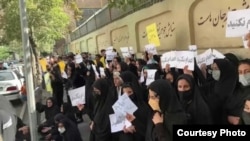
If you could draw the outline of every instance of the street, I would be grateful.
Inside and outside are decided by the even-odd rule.
[[[13,100],[15,101],[10,101],[14,108],[15,108],[17,116],[18,116],[22,119],[25,124],[29,125],[28,109],[27,104],[28,103],[23,103],[22,101],[18,100]],[[89,127],[90,121],[89,117],[87,115],[83,115],[84,122],[79,123],[78,126],[81,136],[83,140],[84,141],[88,141],[89,139],[90,131]],[[42,122],[44,119],[44,114],[37,114],[38,117],[39,115]],[[66,97],[65,96],[64,101],[66,101]]]
[[[24,112],[25,108],[23,102],[19,100],[14,100],[9,102],[12,104],[16,111],[16,115],[22,119],[23,119],[23,118],[25,114],[25,110]],[[26,118],[27,122],[24,123],[27,123],[28,121]]]

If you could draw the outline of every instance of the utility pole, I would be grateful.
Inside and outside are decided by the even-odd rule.
[[[31,141],[37,141],[37,122],[36,111],[35,98],[33,80],[32,64],[31,62],[32,56],[30,51],[29,36],[29,32],[27,19],[26,8],[26,4],[25,0],[19,0],[20,17],[22,36],[22,43],[24,54],[24,58],[25,68],[24,66],[25,71],[25,75],[26,87],[28,95],[27,94],[28,102],[29,121],[29,125],[31,137]]]

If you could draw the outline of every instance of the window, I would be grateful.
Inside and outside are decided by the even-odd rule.
[[[12,73],[13,72],[0,72],[0,81],[14,80],[15,79]]]
[[[14,72],[18,78],[19,79],[23,78],[22,77],[22,76],[16,69]]]

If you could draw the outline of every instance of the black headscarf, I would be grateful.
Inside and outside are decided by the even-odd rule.
[[[136,118],[132,123],[135,127],[136,131],[136,133],[132,134],[126,134],[127,136],[131,135],[135,137],[133,138],[139,141],[144,140],[145,140],[146,125],[145,123],[147,122],[147,118],[144,117],[149,114],[150,110],[150,109],[149,105],[144,102],[142,98],[141,100],[141,92],[140,87],[136,87],[138,86],[132,84],[132,83],[127,82],[122,85],[122,89],[125,88],[131,88],[133,90],[133,94],[129,96],[130,98],[133,102],[138,108],[133,114]]]
[[[165,72],[164,70],[163,75],[163,79],[166,79],[167,74],[169,74],[173,76],[173,81],[172,86],[175,86],[176,80],[179,74],[178,73],[175,68],[170,68],[172,69],[168,72]]]
[[[56,114],[54,117],[54,121],[57,123],[62,120],[66,118],[67,118],[64,114],[60,113]]]
[[[135,73],[133,73],[129,71],[125,71],[121,73],[120,76],[122,79],[124,83],[130,82],[131,83],[136,84],[134,85],[139,85],[139,82],[137,78],[134,74]]]
[[[46,106],[42,106],[42,107],[43,108],[39,109],[43,111],[44,109],[46,121],[47,124],[52,125],[54,122],[53,117],[60,112],[60,111],[59,107],[55,104],[55,102],[54,98],[50,97],[46,99]],[[47,102],[49,99],[52,103],[52,106],[50,107],[47,106]]]
[[[215,82],[214,91],[215,93],[218,97],[220,99],[223,101],[227,99],[228,97],[232,96],[233,93],[236,87],[238,78],[238,74],[235,69],[234,65],[229,61],[225,59],[216,59],[215,58],[214,63],[216,63],[221,73],[219,80]]]
[[[128,65],[124,62],[120,62],[119,64],[121,69],[121,72],[129,70],[129,69]]]
[[[239,59],[238,58],[235,54],[231,53],[227,53],[225,54],[224,54],[226,58],[227,59],[231,62],[232,62],[235,67],[237,68],[239,63]]]
[[[189,124],[211,124],[212,122],[210,111],[210,110],[201,93],[194,80],[192,76],[187,74],[183,74],[179,76],[176,81],[176,90],[178,93],[178,81],[182,79],[186,80],[189,83],[190,87],[190,91],[189,89],[188,93],[183,93],[182,95],[188,94],[188,96],[184,96],[181,102],[188,116],[189,115],[190,115]]]
[[[93,83],[92,87],[97,89],[100,90],[101,94],[99,100],[98,98],[98,102],[102,103],[103,104],[104,104],[106,100],[108,95],[109,95],[109,89],[110,87],[108,81],[105,79],[99,79]]]
[[[218,81],[214,80],[204,87],[203,92],[206,93],[205,98],[210,108],[214,123],[217,124],[225,124],[227,121],[227,112],[226,114],[227,101],[232,97],[238,82],[238,74],[234,66],[231,62],[226,59],[214,59],[214,63],[216,63],[220,71],[220,77]]]
[[[249,113],[245,111],[244,110],[243,108],[242,111],[242,121],[244,125],[250,125],[250,113]],[[244,105],[246,101],[250,101],[250,95],[248,95],[244,100]]]
[[[160,79],[153,82],[149,85],[149,89],[155,92],[160,98],[159,105],[161,109],[162,112],[170,113],[183,112],[183,109],[173,88],[169,81]]]
[[[159,97],[159,105],[162,112],[164,116],[163,122],[164,130],[165,133],[162,133],[166,136],[167,140],[168,140],[172,141],[173,135],[173,125],[179,125],[186,124],[187,120],[185,112],[182,107],[174,90],[174,89],[169,81],[161,79],[159,79],[153,82],[149,85],[149,89],[155,92]],[[155,139],[154,126],[152,122],[153,115],[152,114],[149,118],[147,125],[146,140],[149,141],[154,141]]]
[[[63,103],[62,107],[63,111],[63,114],[68,118],[75,123],[77,123],[76,119],[74,114],[75,114],[72,109],[72,107],[70,103]]]
[[[99,79],[94,82],[93,87],[99,90],[100,90],[101,93],[99,98],[95,101],[94,116],[93,120],[94,124],[92,132],[93,132],[94,138],[95,141],[109,141],[111,137],[111,131],[110,127],[109,114],[113,113],[112,109],[112,105],[114,102],[114,98],[112,98],[112,93],[110,90],[110,88],[109,81],[105,79]]]
[[[120,75],[120,76],[122,79],[124,84],[126,85],[127,82],[127,85],[131,85],[131,86],[135,92],[136,94],[136,99],[137,97],[138,101],[142,101],[143,99],[142,87],[141,87],[137,78],[134,74],[135,73],[133,73],[129,71],[125,71],[124,73],[123,71]]]
[[[61,134],[63,137],[64,141],[82,141],[80,132],[79,132],[78,128],[70,119],[66,118],[63,119],[58,122],[61,123],[65,126],[63,127],[67,130],[65,132]]]

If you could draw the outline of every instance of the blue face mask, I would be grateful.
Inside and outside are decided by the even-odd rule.
[[[250,125],[250,113],[248,113],[244,111],[243,110],[242,117],[244,124],[249,125]]]
[[[246,73],[248,74],[239,75],[239,82],[244,86],[250,86],[250,73]]]
[[[212,76],[214,80],[219,81],[221,73],[220,70],[212,70]]]
[[[91,69],[91,65],[87,65],[87,69],[90,70]]]

